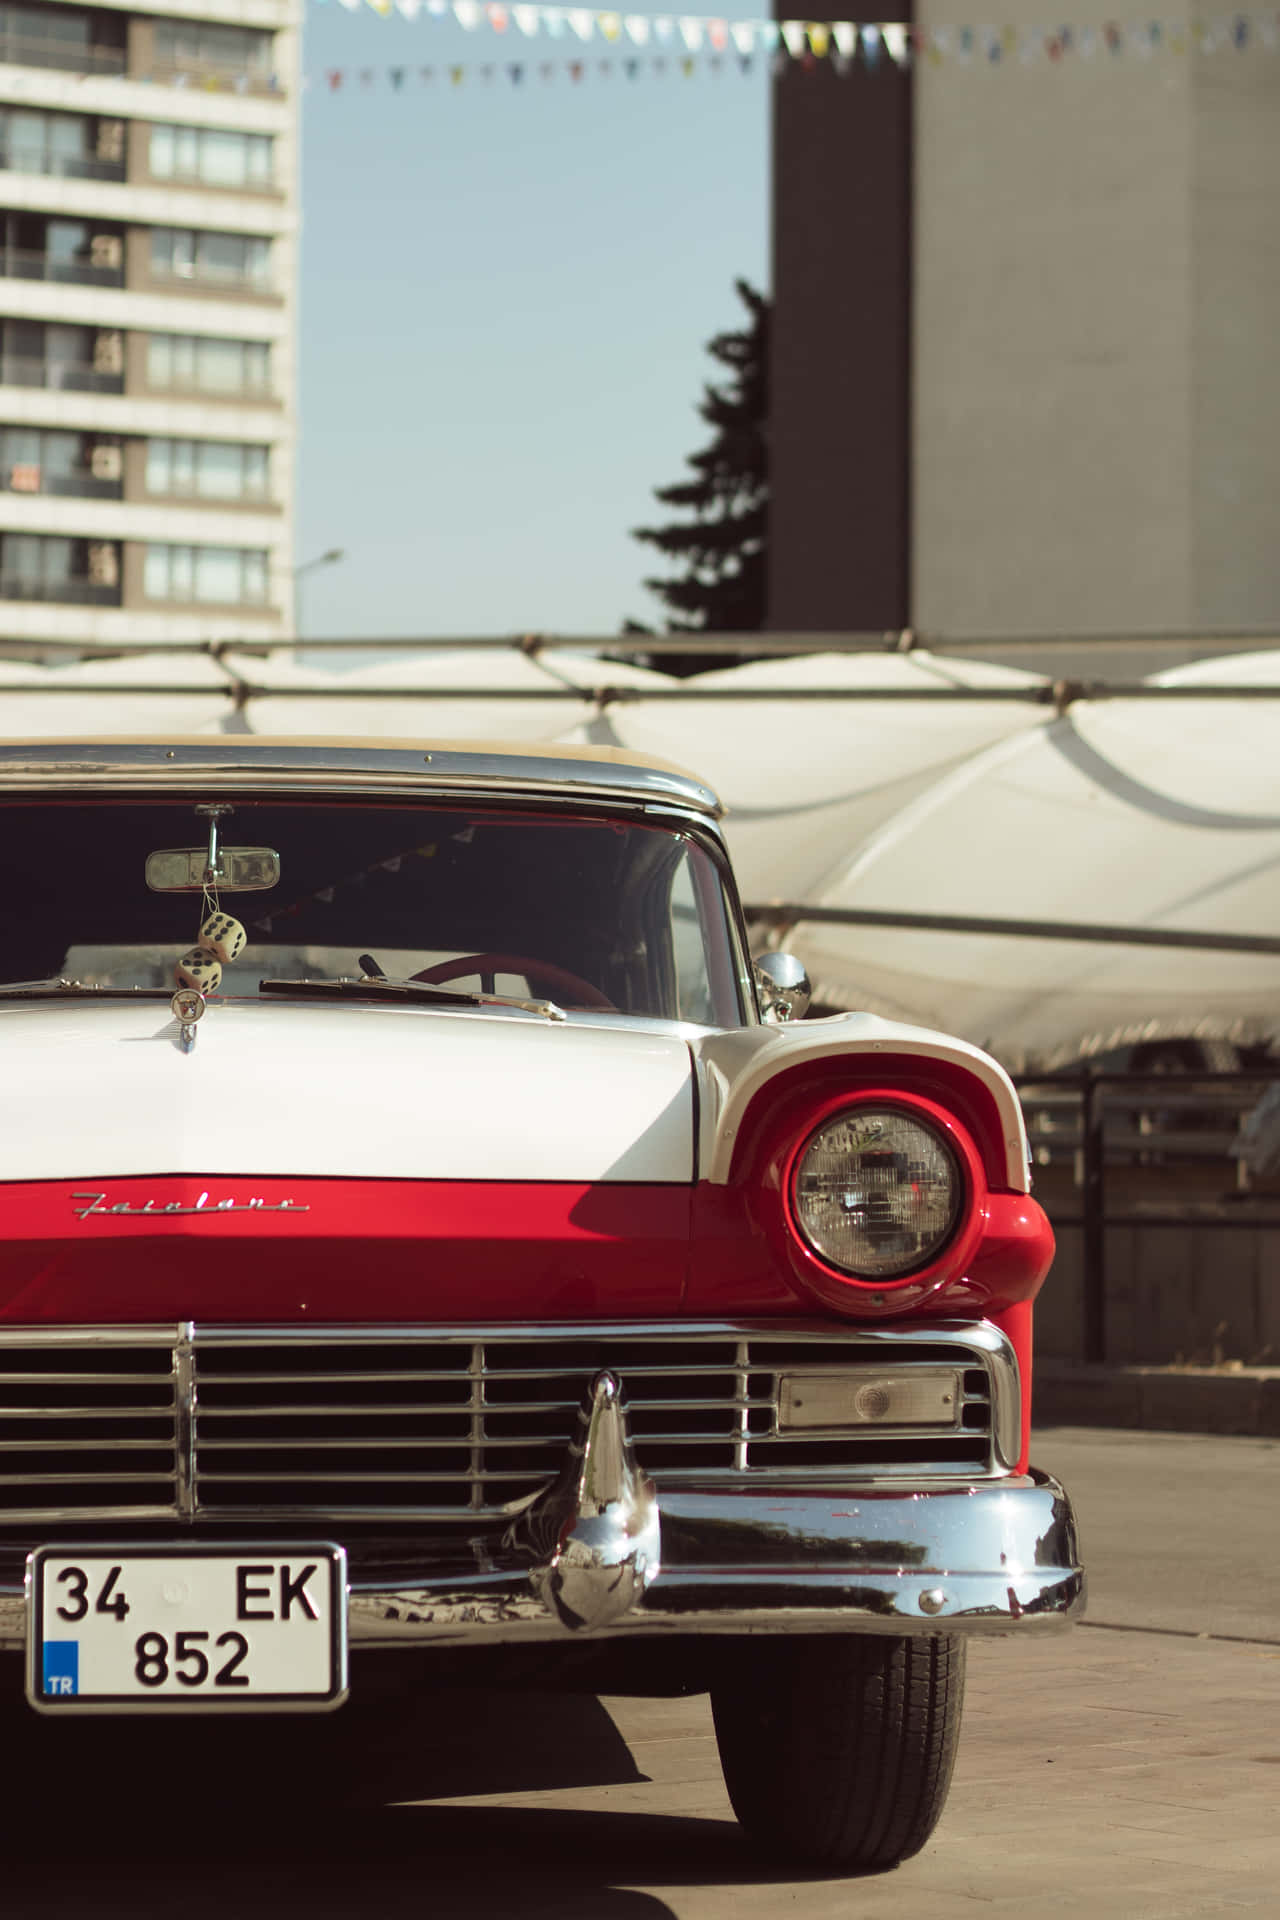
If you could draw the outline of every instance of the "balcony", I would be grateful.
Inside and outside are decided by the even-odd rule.
[[[154,57],[146,78],[159,85],[194,86],[216,92],[232,91],[242,95],[283,97],[285,90],[280,76],[259,65],[248,67],[242,64],[205,55],[184,61],[174,58]]]
[[[82,577],[48,580],[18,574],[0,573],[0,601],[37,602],[109,607],[121,605],[121,589],[119,584],[112,586],[95,584]]]
[[[219,267],[199,263],[172,265],[153,262],[149,274],[157,290],[170,291],[191,288],[204,292],[226,293],[242,297],[275,296],[278,290],[274,276],[268,272],[247,272],[238,274]]]
[[[126,179],[126,162],[102,160],[90,155],[61,154],[48,151],[45,147],[16,145],[0,140],[0,170],[23,174],[122,182]]]
[[[59,474],[43,473],[40,468],[20,465],[0,470],[0,491],[30,496],[35,495],[117,500],[123,497],[123,479],[100,479],[87,472],[76,472]]]
[[[279,405],[279,398],[270,384],[248,381],[235,388],[205,385],[193,380],[175,379],[164,383],[149,381],[145,391],[148,398],[171,399],[195,403],[211,401],[215,403],[224,402],[275,407]]]
[[[112,394],[124,393],[125,373],[100,371],[91,365],[0,354],[0,387],[4,386]]]
[[[67,40],[0,32],[0,63],[62,70],[97,76],[124,76],[127,62],[125,48],[111,48],[78,46]]]
[[[99,287],[123,287],[125,279],[124,265],[106,266],[75,260],[52,259],[46,254],[26,249],[0,247],[0,276]]]

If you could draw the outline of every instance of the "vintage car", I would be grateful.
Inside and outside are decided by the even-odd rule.
[[[1032,1198],[1020,1104],[1002,1068],[968,1043],[860,1013],[806,1021],[803,970],[778,953],[751,962],[713,793],[692,776],[618,752],[218,738],[0,744],[0,1056],[6,1093],[0,1166],[0,1645],[26,1655],[26,1697],[43,1714],[333,1709],[370,1674],[425,1688],[477,1679],[604,1692],[709,1692],[729,1794],[743,1826],[775,1854],[830,1867],[885,1868],[921,1848],[942,1811],[959,1729],[967,1635],[1041,1631],[1078,1613],[1085,1593],[1071,1508],[1060,1486],[1028,1465],[1032,1302],[1052,1259],[1051,1229]]]

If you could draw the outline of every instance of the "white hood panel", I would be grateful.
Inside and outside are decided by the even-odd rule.
[[[210,1003],[186,1054],[166,1003],[75,1000],[0,1005],[0,1050],[6,1098],[0,1111],[0,1182],[174,1173],[513,1181],[688,1183],[693,1178],[694,1109],[688,1044],[676,1034],[485,1013],[348,1004]]]

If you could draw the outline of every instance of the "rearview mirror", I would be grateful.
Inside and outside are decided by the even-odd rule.
[[[152,891],[201,893],[207,885],[228,893],[267,890],[277,885],[280,878],[280,861],[278,853],[268,848],[228,846],[217,846],[214,867],[210,867],[208,849],[204,847],[158,850],[148,854],[145,867],[146,885]]]

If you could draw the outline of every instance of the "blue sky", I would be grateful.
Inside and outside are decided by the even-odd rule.
[[[661,608],[639,584],[660,557],[629,537],[629,528],[661,516],[650,490],[684,476],[684,457],[706,439],[694,409],[712,365],[704,351],[711,334],[742,319],[733,278],[768,282],[768,81],[759,58],[749,76],[727,55],[721,72],[668,73],[626,79],[619,62],[635,48],[462,29],[424,14],[412,21],[310,0],[304,36],[303,152],[298,563],[335,546],[347,556],[302,582],[306,636],[517,633],[614,634],[626,615],[661,623]],[[563,69],[571,57],[590,63],[576,87]],[[532,69],[519,87],[505,73],[514,59]],[[557,63],[550,84],[531,71],[542,59]],[[391,91],[388,68],[407,69],[401,92]],[[463,86],[449,85],[448,66],[467,65]],[[325,83],[332,68],[346,73],[339,93]],[[478,73],[484,61],[499,69],[487,86]],[[418,76],[423,64],[437,69],[430,88]]]

